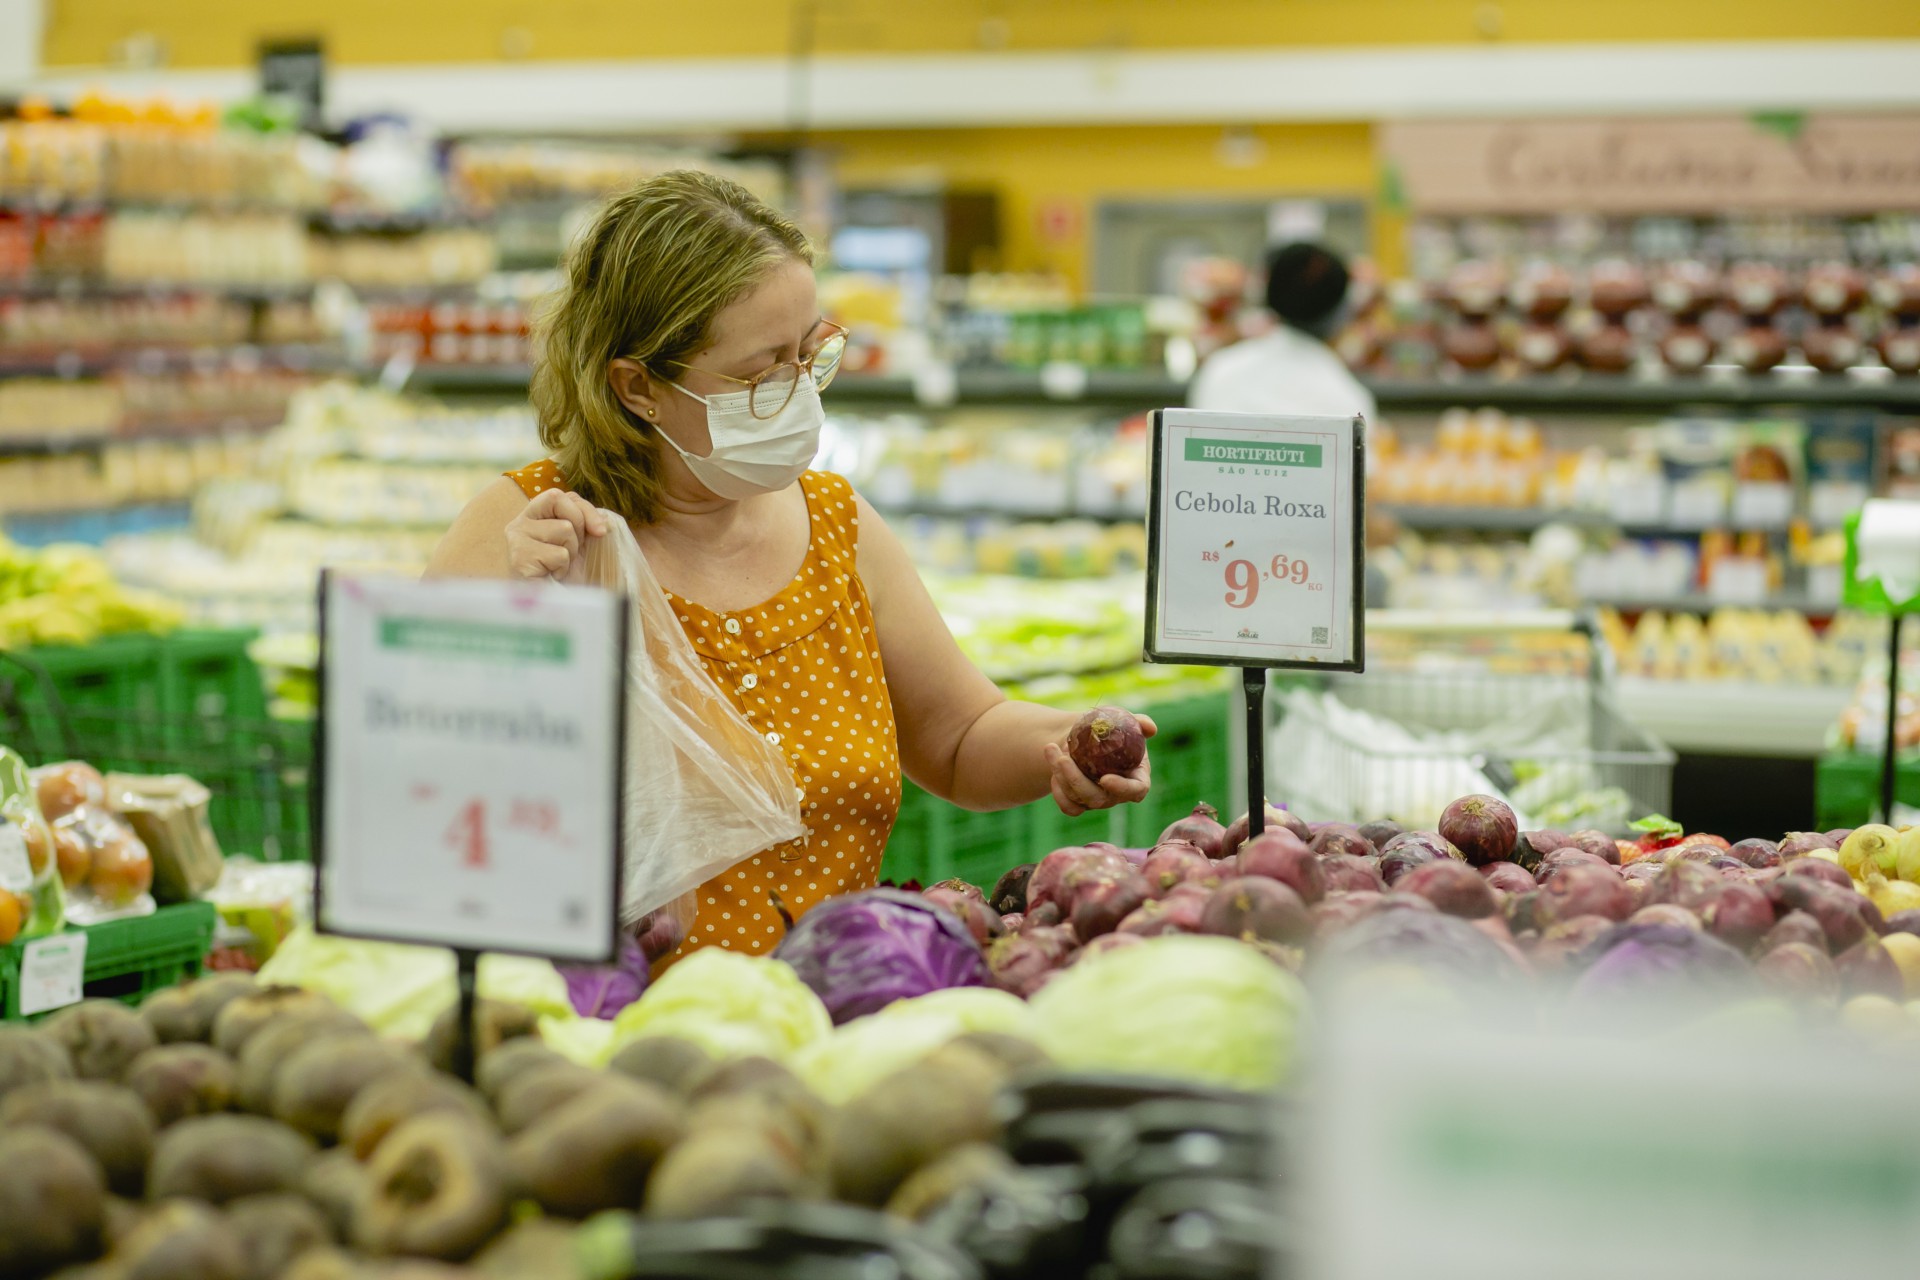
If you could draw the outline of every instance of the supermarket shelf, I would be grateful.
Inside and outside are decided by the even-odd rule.
[[[1852,691],[1849,686],[1789,686],[1730,681],[1679,681],[1624,676],[1615,683],[1618,700],[1626,717],[1676,750],[1716,754],[1812,758],[1822,753],[1828,730],[1849,703]]]
[[[121,535],[183,529],[191,525],[191,506],[184,502],[158,502],[55,511],[10,513],[0,520],[0,533],[22,546],[34,547],[66,542],[97,544]]]
[[[73,378],[126,370],[142,373],[156,373],[205,367],[232,368],[244,357],[278,369],[294,371],[332,371],[346,367],[345,350],[332,343],[230,344],[200,342],[175,346],[148,344],[105,349],[17,352],[0,351],[0,376],[28,376]]]
[[[891,518],[924,518],[970,520],[999,520],[1029,522],[1079,520],[1100,523],[1141,523],[1145,517],[1145,511],[1122,512],[1114,510],[1084,511],[1063,507],[1049,510],[1027,511],[981,506],[953,506],[924,502],[894,503],[876,501],[872,504],[882,515]]]
[[[1831,616],[1844,607],[1837,601],[1814,598],[1799,592],[1785,592],[1753,603],[1719,599],[1698,593],[1673,596],[1627,596],[1611,598],[1590,598],[1585,602],[1594,607],[1607,607],[1626,614],[1652,611],[1706,614],[1722,608],[1733,608],[1796,611],[1815,617]]]
[[[283,412],[251,418],[236,417],[187,426],[169,425],[140,426],[112,431],[32,436],[11,436],[0,433],[0,456],[51,455],[92,451],[123,444],[185,442],[212,437],[263,432],[281,424],[285,418]]]
[[[1441,409],[1464,405],[1519,411],[1608,412],[1626,410],[1660,411],[1692,407],[1762,408],[1779,406],[1881,409],[1904,412],[1920,411],[1920,378],[1819,377],[1776,372],[1758,377],[1740,375],[1641,380],[1625,376],[1582,376],[1509,379],[1470,376],[1424,380],[1366,379],[1382,408]]]
[[[24,279],[0,279],[0,298],[120,299],[146,297],[214,296],[241,301],[268,302],[305,299],[316,289],[314,281],[251,284],[235,282],[155,281],[111,281],[85,277],[65,276]]]
[[[1522,532],[1534,530],[1548,524],[1571,524],[1587,527],[1616,527],[1616,522],[1602,512],[1540,508],[1473,507],[1450,505],[1383,504],[1373,504],[1372,509],[1392,517],[1405,527],[1419,531],[1452,531]]]
[[[1439,409],[1465,405],[1521,411],[1626,412],[1708,407],[1744,408],[1805,407],[1880,409],[1897,412],[1920,412],[1920,378],[1813,377],[1777,372],[1765,376],[1695,377],[1645,381],[1625,376],[1508,379],[1469,377],[1416,380],[1363,378],[1383,409]],[[847,375],[835,381],[827,394],[836,402],[888,404],[1076,404],[1141,411],[1185,403],[1186,383],[1157,372],[1091,369],[1057,378],[1032,370],[965,369],[955,372],[950,402],[907,375]],[[422,365],[416,367],[410,384],[417,389],[516,391],[526,387],[528,366]]]

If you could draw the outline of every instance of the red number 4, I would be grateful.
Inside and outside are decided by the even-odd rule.
[[[463,806],[445,834],[445,843],[461,852],[464,865],[474,869],[486,869],[488,865],[488,850],[484,802],[476,799]]]

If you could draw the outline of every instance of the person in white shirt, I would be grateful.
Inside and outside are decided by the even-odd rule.
[[[1274,250],[1267,261],[1266,303],[1282,324],[1274,331],[1232,345],[1207,358],[1189,388],[1188,406],[1197,410],[1336,416],[1363,415],[1370,424],[1378,416],[1373,395],[1359,382],[1328,343],[1344,323],[1350,276],[1341,258],[1317,244],[1295,243]]]

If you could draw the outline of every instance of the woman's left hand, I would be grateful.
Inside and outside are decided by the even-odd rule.
[[[1063,743],[1048,743],[1044,749],[1051,773],[1050,783],[1052,795],[1061,811],[1069,817],[1076,817],[1091,810],[1110,808],[1122,803],[1133,803],[1144,799],[1150,789],[1151,755],[1144,755],[1139,765],[1125,775],[1107,774],[1096,780],[1090,779],[1075,765]],[[1157,727],[1149,716],[1137,715],[1143,736],[1149,740],[1157,734]]]

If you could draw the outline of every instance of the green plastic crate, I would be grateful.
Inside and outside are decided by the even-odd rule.
[[[1146,801],[1068,819],[1049,797],[1011,810],[976,814],[935,798],[909,783],[905,784],[900,815],[888,844],[881,877],[898,882],[915,880],[928,885],[954,876],[988,888],[1007,870],[1063,846],[1103,841],[1126,847],[1150,846],[1167,825],[1190,812],[1198,799],[1223,807],[1232,766],[1228,750],[1228,722],[1235,706],[1231,690],[1137,707],[1153,718],[1159,733],[1151,743],[1155,785]]]
[[[149,994],[199,976],[213,941],[217,914],[211,903],[195,902],[160,908],[150,916],[114,921],[84,928],[88,936],[83,978],[83,998],[113,998],[133,1007]],[[0,950],[0,1021],[19,1021],[19,974],[25,941],[18,941]]]
[[[1857,826],[1875,819],[1880,803],[1881,756],[1862,753],[1835,751],[1823,754],[1816,763],[1815,782],[1815,826],[1821,830]],[[1898,759],[1896,766],[1896,802],[1920,808],[1920,758],[1910,754]]]

